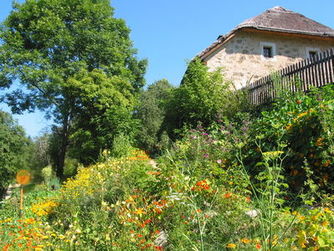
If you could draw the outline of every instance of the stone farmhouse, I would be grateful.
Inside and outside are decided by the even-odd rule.
[[[244,87],[249,83],[253,82],[277,70],[307,58],[314,58],[317,54],[334,47],[334,30],[300,14],[286,9],[282,7],[274,7],[253,18],[246,20],[226,35],[220,35],[214,43],[197,55],[212,71],[220,67],[225,78],[232,81],[237,89]]]

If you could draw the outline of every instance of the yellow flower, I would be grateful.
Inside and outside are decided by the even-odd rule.
[[[309,112],[305,112],[301,113],[297,115],[297,119],[301,118],[307,115],[308,113]]]
[[[142,208],[138,208],[140,209],[137,209],[134,213],[141,216],[141,215],[146,213],[145,212]]]
[[[47,201],[33,204],[31,208],[32,212],[36,214],[38,216],[44,216],[49,214],[53,212],[55,208],[60,204],[52,200],[49,200]]]
[[[298,243],[301,248],[306,248],[306,233],[303,229],[302,231],[299,231],[298,236]]]
[[[226,245],[226,248],[231,248],[232,249],[236,248],[236,244],[232,243],[230,243]]]
[[[271,159],[275,159],[278,158],[281,154],[285,153],[282,151],[272,151],[268,152],[263,152],[264,159],[265,158]]]
[[[294,211],[290,214],[297,216],[300,214],[296,211]]]
[[[297,218],[301,221],[304,221],[305,220],[305,216],[300,216]]]
[[[242,241],[241,242],[245,244],[248,244],[252,241],[250,239],[244,238],[240,240]]]
[[[331,209],[330,209],[326,207],[325,209],[324,207],[324,212],[328,213],[332,213]]]
[[[289,131],[290,130],[292,129],[293,125],[291,124],[289,124],[284,128]]]

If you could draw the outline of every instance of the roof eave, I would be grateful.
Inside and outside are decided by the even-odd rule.
[[[231,32],[224,36],[219,36],[217,40],[208,47],[198,54],[195,58],[199,58],[202,61],[206,61],[207,58],[216,51],[223,45],[235,36],[235,31],[238,31],[236,30],[232,30]]]
[[[235,36],[235,33],[242,30],[247,31],[269,32],[270,33],[279,33],[282,35],[286,35],[311,38],[315,39],[330,40],[334,40],[334,32],[333,34],[327,33],[319,33],[300,31],[291,30],[283,29],[270,28],[266,27],[244,26],[240,27],[240,26],[233,30],[225,36],[223,36],[219,37],[217,41],[216,41],[211,45],[196,56],[195,58],[199,58],[201,61],[205,61],[214,53],[221,48],[221,46],[228,42],[231,39]]]
[[[266,31],[282,33],[287,33],[299,35],[303,35],[314,36],[320,38],[334,38],[334,31],[333,33],[319,32],[311,32],[299,30],[282,29],[278,28],[273,28],[257,26],[243,26],[238,28],[237,30],[246,29],[253,29],[261,31]]]

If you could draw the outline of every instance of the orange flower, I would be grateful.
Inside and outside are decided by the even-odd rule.
[[[158,207],[162,207],[166,205],[167,203],[167,201],[165,200],[161,200],[159,201],[155,201],[152,203]]]
[[[31,240],[29,240],[26,245],[27,247],[31,247],[32,245],[32,244]]]
[[[143,250],[148,249],[154,245],[151,243],[149,243],[144,246],[140,248]]]
[[[324,164],[323,163],[323,167],[328,167],[331,163],[331,161],[330,160],[326,160]]]
[[[12,244],[7,244],[3,247],[3,251],[8,251],[11,245]]]
[[[162,210],[159,208],[154,208],[155,213],[160,214],[162,213]]]
[[[153,220],[150,219],[145,220],[142,224],[138,225],[143,228]]]
[[[225,199],[232,197],[232,193],[229,192],[224,194],[224,198],[227,198]]]
[[[261,249],[261,247],[262,247],[260,243],[258,243],[255,245],[256,249]]]
[[[17,173],[16,178],[16,180],[18,184],[25,185],[26,185],[30,182],[31,176],[31,174],[26,170],[21,170]]]
[[[153,221],[150,219],[146,219],[148,220],[144,220],[146,221],[143,223],[148,224]]]
[[[203,181],[198,181],[195,186],[190,189],[193,190],[200,191],[205,190],[209,190],[210,188],[209,184],[208,184],[207,180],[201,180]]]

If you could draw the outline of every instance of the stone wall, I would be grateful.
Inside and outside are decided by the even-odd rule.
[[[222,66],[222,71],[226,79],[232,80],[238,89],[244,86],[248,83],[252,82],[275,71],[304,59],[308,57],[308,49],[317,49],[320,51],[324,51],[330,48],[334,48],[334,41],[314,40],[303,38],[292,37],[267,34],[263,34],[258,32],[253,33],[242,31],[238,31],[232,39],[227,42],[217,51],[205,60],[210,70],[214,70]],[[262,55],[262,43],[274,44],[276,50],[274,58],[264,58]]]

